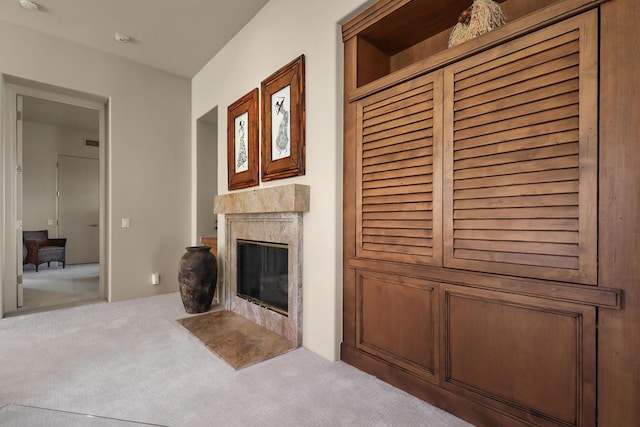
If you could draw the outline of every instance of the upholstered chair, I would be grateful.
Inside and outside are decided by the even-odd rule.
[[[37,273],[40,264],[45,263],[49,266],[51,261],[61,262],[64,269],[66,263],[65,258],[66,238],[57,238],[49,239],[47,230],[40,230],[38,231],[23,231],[23,250],[25,255],[23,257],[23,265],[30,264],[34,264]]]

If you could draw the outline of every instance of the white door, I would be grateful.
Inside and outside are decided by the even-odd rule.
[[[22,226],[23,216],[23,155],[22,151],[23,141],[22,116],[23,112],[23,97],[17,94],[16,101],[16,163],[17,167],[16,174],[16,220],[17,240],[16,238],[17,247],[17,307],[22,307],[24,303],[23,286],[23,260],[26,255],[23,250]]]
[[[58,238],[67,238],[66,251],[66,263],[72,264],[95,263],[99,262],[99,213],[100,208],[99,195],[99,164],[98,159],[58,155]]]

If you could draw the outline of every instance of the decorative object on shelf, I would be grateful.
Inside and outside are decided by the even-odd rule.
[[[449,39],[449,47],[453,47],[481,35],[500,27],[505,24],[505,16],[499,4],[492,0],[474,0],[472,5],[461,13],[458,19],[458,23],[454,27]]]
[[[258,157],[258,89],[256,88],[238,100],[228,107],[227,132],[228,190],[235,190],[255,186],[259,184],[258,169],[259,162]]]
[[[305,81],[304,54],[291,62],[263,81],[261,85],[262,127],[261,153],[262,157],[262,181],[272,180],[305,174],[305,157],[306,153],[305,138]]]
[[[211,252],[209,246],[194,246],[186,248],[186,252],[182,257],[179,264],[179,288],[184,308],[187,313],[203,313],[210,309],[216,288],[217,280],[217,263],[215,258]]]

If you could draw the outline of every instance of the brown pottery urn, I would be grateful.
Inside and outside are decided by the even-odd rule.
[[[186,252],[180,260],[178,277],[180,293],[186,313],[202,313],[210,310],[216,286],[217,278],[217,266],[216,259],[210,251],[210,246],[195,246],[186,248]]]

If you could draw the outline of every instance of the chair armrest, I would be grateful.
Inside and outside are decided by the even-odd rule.
[[[24,243],[26,247],[28,252],[37,251],[38,247],[37,241],[35,240],[24,240]]]
[[[67,239],[65,238],[56,238],[54,239],[49,239],[45,242],[43,242],[43,246],[54,246],[65,247]]]

